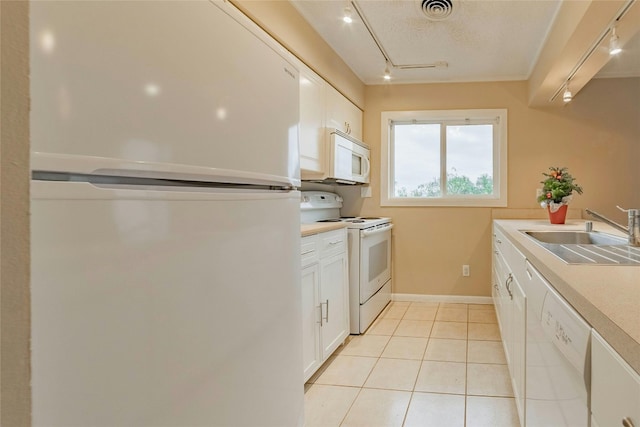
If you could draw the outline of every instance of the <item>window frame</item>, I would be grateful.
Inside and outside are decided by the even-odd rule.
[[[381,113],[381,206],[435,206],[458,207],[507,207],[507,109],[470,109],[468,110],[431,110],[409,111],[385,111]],[[494,194],[490,195],[447,195],[440,197],[396,197],[389,192],[394,189],[393,157],[391,136],[393,122],[406,123],[412,122],[454,125],[468,123],[476,123],[479,121],[483,124],[494,123],[493,148],[493,172]],[[446,169],[442,170],[446,163],[446,136],[441,135],[440,147],[441,153],[440,163],[441,175],[446,174]]]

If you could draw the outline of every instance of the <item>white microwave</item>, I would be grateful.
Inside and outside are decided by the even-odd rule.
[[[370,158],[370,150],[367,145],[336,129],[328,128],[329,136],[329,140],[328,167],[326,180],[344,184],[365,184],[370,182],[369,176],[371,167]]]

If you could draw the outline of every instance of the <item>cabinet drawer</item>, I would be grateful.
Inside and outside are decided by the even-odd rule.
[[[324,258],[342,253],[346,251],[347,239],[346,229],[337,230],[319,234],[320,258]]]
[[[493,235],[493,244],[494,252],[497,251],[505,258],[507,258],[508,246],[509,245],[508,241],[502,232],[498,228],[494,226]]]
[[[513,273],[516,278],[520,281],[525,280],[526,266],[526,257],[508,240],[503,232],[498,228],[494,226],[493,251],[501,254],[505,262],[508,266],[508,272]]]
[[[592,416],[596,421],[597,425],[602,427],[609,426],[640,426],[640,377],[599,334],[592,332],[592,367],[591,390],[591,404]],[[626,418],[626,424],[622,423]]]
[[[306,267],[319,261],[318,235],[312,235],[301,238],[301,250],[302,268]]]

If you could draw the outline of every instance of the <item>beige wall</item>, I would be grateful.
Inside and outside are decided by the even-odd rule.
[[[24,1],[0,1],[0,200],[0,408],[0,426],[30,426],[30,393],[29,320],[29,216],[29,133],[28,116],[29,112],[28,47],[28,3]]]
[[[394,223],[394,292],[417,294],[472,295],[490,296],[491,222],[493,217],[545,215],[536,203],[535,193],[544,172],[550,166],[567,166],[585,191],[584,195],[575,197],[573,215],[579,217],[582,208],[589,207],[626,224],[626,217],[615,209],[616,204],[639,207],[640,203],[637,184],[640,177],[638,172],[640,136],[640,79],[597,79],[583,89],[573,102],[561,108],[543,109],[528,108],[527,82],[470,83],[367,86],[365,94],[364,138],[372,148],[372,198],[358,202],[361,214],[391,216]],[[380,207],[380,115],[382,111],[436,109],[472,109],[476,108],[508,108],[508,209],[471,208]],[[461,276],[462,264],[471,265],[471,276],[467,278]]]

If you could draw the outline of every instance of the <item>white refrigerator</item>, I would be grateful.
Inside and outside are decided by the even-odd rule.
[[[295,426],[303,423],[303,394],[299,258],[298,74],[279,47],[226,1],[68,2],[31,2],[31,137],[32,159],[31,284],[33,426]]]

